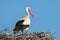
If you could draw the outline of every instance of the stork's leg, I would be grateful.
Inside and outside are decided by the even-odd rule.
[[[21,30],[21,33],[24,34],[24,32],[25,31]]]
[[[24,34],[23,30],[22,33],[23,34]]]
[[[25,29],[27,34],[28,34],[28,29],[30,28],[27,28]]]

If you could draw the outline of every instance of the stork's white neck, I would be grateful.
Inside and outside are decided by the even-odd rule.
[[[23,17],[19,20],[23,20],[30,19],[30,16],[27,15]]]
[[[31,16],[28,15],[24,16],[24,19],[30,19],[30,17]]]

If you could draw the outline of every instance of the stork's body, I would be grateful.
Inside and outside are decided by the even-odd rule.
[[[31,12],[29,8],[30,7],[26,7],[26,9],[27,15],[22,18],[17,22],[13,31],[14,31],[14,34],[18,33],[19,31],[23,32],[25,29],[27,31],[29,28],[30,22],[30,18]]]

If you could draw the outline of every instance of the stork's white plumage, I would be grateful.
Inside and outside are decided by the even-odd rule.
[[[14,34],[15,34],[19,32],[19,31],[23,32],[25,28],[26,32],[29,28],[30,22],[30,15],[32,15],[32,13],[30,9],[30,7],[26,7],[25,11],[26,9],[26,13],[27,15],[20,19],[16,24],[14,30],[13,28]]]

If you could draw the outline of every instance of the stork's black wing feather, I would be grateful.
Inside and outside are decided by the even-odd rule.
[[[13,30],[15,35],[17,30],[18,33],[22,28],[22,23],[25,21],[23,20],[19,20],[16,24],[14,29]]]
[[[16,23],[15,27],[22,24],[24,21],[25,20],[20,20]]]

